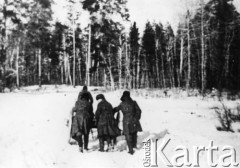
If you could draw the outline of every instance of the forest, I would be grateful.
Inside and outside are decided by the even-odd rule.
[[[198,0],[198,6],[192,10],[186,10],[183,19],[179,21],[176,33],[170,24],[164,25],[160,22],[146,22],[144,33],[140,32],[136,22],[129,20],[130,15],[127,6],[127,0],[68,0],[68,19],[71,24],[67,25],[57,21],[53,22],[52,0],[5,0],[0,6],[0,93],[5,87],[10,89],[19,88],[23,86],[53,84],[59,85],[63,84],[72,85],[104,86],[113,90],[126,88],[130,89],[149,88],[170,88],[197,89],[203,94],[209,89],[216,88],[220,90],[239,91],[240,87],[240,15],[231,0],[211,0],[206,3],[202,0]],[[79,9],[89,12],[89,22],[87,27],[83,28],[76,22],[82,14],[72,9],[80,2]],[[130,30],[124,26],[126,22],[131,24]]]

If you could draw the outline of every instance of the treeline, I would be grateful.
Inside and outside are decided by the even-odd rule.
[[[202,93],[211,88],[234,90],[240,90],[240,15],[230,0],[211,0],[205,4],[203,0],[199,0],[199,7],[194,11],[186,11],[185,17],[180,21],[176,32],[174,32],[170,24],[164,25],[160,23],[147,23],[141,38],[135,21],[129,31],[124,27],[124,23],[129,22],[129,15],[125,0],[95,0],[84,0],[78,9],[89,11],[89,26],[82,30],[77,22],[81,14],[72,8],[78,4],[75,0],[69,0],[69,25],[64,25],[60,22],[52,23],[51,0],[31,0],[27,3],[17,0],[5,0],[2,6],[0,6],[1,18],[0,26],[1,30],[0,80],[4,86],[8,87],[40,84],[62,84],[103,86],[113,88],[167,88],[180,87],[188,89],[193,88],[200,89]]]

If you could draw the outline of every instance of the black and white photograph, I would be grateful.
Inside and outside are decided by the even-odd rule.
[[[147,167],[172,168],[182,167],[187,168],[195,167],[208,168],[240,168],[240,0],[0,0],[0,168],[143,168]]]

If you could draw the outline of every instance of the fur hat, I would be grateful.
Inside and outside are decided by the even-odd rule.
[[[130,98],[130,92],[128,91],[124,91],[122,97],[119,99],[122,101],[126,98]]]
[[[105,98],[103,94],[99,94],[96,96],[96,100],[102,99],[106,99]]]

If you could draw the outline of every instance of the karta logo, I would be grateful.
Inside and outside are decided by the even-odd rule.
[[[199,158],[199,153],[204,151],[207,155],[207,164],[212,167],[220,166],[224,167],[228,167],[233,166],[237,167],[239,164],[236,160],[236,158],[237,154],[235,149],[231,146],[227,145],[222,147],[221,150],[224,154],[220,155],[218,155],[219,157],[217,161],[214,161],[213,157],[214,158],[219,150],[219,147],[213,145],[212,139],[207,147],[203,146],[193,146],[192,149],[193,152],[191,156],[192,156],[192,160],[190,162],[189,156],[190,156],[188,148],[182,145],[175,147],[175,154],[171,157],[166,154],[165,150],[170,143],[171,139],[167,139],[163,139],[161,144],[162,145],[158,146],[158,139],[155,140],[149,139],[142,143],[145,145],[143,147],[144,151],[143,166],[146,167],[158,167],[158,159],[160,159],[163,164],[169,167],[200,167]]]

